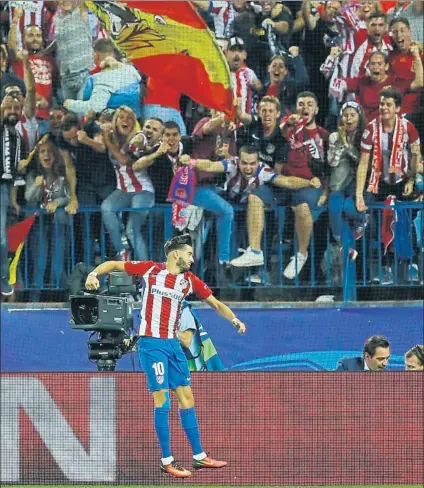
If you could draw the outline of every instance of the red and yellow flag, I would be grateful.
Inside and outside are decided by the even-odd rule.
[[[85,1],[86,5],[100,20],[121,52],[144,74],[153,78],[158,78],[165,83],[203,105],[232,115],[233,109],[230,72],[224,56],[213,35],[190,1]]]
[[[9,284],[14,285],[17,280],[17,267],[22,250],[27,236],[36,217],[35,215],[34,215],[18,223],[7,228],[8,249],[9,253],[15,253],[9,265]]]

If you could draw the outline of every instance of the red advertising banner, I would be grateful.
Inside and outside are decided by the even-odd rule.
[[[403,372],[374,374],[357,373],[196,373],[193,380],[198,416],[205,450],[229,463],[225,469],[195,472],[185,485],[275,486],[294,485],[338,485],[421,484],[424,477],[424,420],[422,415],[424,388],[421,374]],[[153,428],[153,410],[143,374],[135,373],[113,374],[99,373],[59,374],[5,374],[1,376],[1,484],[42,484],[75,483],[169,485],[172,480],[159,472],[160,453]],[[172,448],[174,456],[186,467],[191,466],[191,453],[179,423],[176,400],[172,398],[171,416]]]

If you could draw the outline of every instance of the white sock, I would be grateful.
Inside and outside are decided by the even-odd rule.
[[[174,460],[173,456],[170,456],[166,458],[161,458],[162,464],[165,465],[171,464]]]
[[[202,452],[202,453],[195,455],[193,455],[193,459],[198,460],[196,461],[200,461],[206,458],[207,457],[206,453]]]

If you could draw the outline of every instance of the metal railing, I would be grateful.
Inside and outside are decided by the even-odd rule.
[[[282,207],[266,211],[265,225],[262,240],[265,266],[258,268],[233,268],[230,278],[223,279],[217,255],[217,237],[213,217],[206,212],[197,230],[193,233],[196,261],[193,271],[213,287],[238,289],[331,288],[342,288],[344,301],[356,301],[358,287],[393,286],[422,286],[424,271],[422,232],[424,220],[422,203],[399,203],[392,207],[386,207],[382,204],[371,205],[369,211],[370,219],[365,233],[361,240],[354,241],[351,225],[345,220],[342,241],[342,251],[331,236],[326,208],[315,216],[315,223],[309,249],[309,259],[302,272],[291,281],[284,279],[283,272],[290,258],[298,249],[290,210]],[[18,284],[22,290],[58,290],[66,288],[67,279],[78,262],[83,262],[94,265],[109,259],[113,259],[114,253],[101,219],[100,208],[80,208],[77,215],[68,217],[65,224],[41,210],[29,237],[19,267]],[[149,211],[143,230],[150,260],[163,260],[163,243],[175,234],[171,221],[171,205],[158,205],[152,208],[124,209],[120,214],[123,221],[128,212]],[[232,257],[238,256],[238,248],[247,247],[246,207],[235,206],[235,225],[230,240]],[[382,227],[387,215],[385,209],[394,210],[393,222],[395,237],[391,244],[393,251],[384,252]],[[358,255],[356,260],[350,259],[349,252],[351,248],[357,249]],[[409,229],[401,239],[396,234],[402,229]],[[391,272],[391,281],[384,275],[388,267]],[[57,214],[64,214],[64,209],[58,209]],[[400,214],[404,220],[399,223]]]

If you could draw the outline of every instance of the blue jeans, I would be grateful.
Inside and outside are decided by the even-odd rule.
[[[229,262],[231,257],[230,250],[230,244],[234,218],[234,210],[231,204],[218,195],[214,188],[203,186],[196,187],[192,204],[202,208],[214,214],[217,220],[218,248],[219,262]]]
[[[1,248],[1,280],[2,284],[8,283],[8,277],[9,273],[8,266],[8,253],[7,230],[7,216],[9,201],[9,194],[11,186],[2,182],[0,185],[0,226]]]
[[[89,69],[74,73],[67,73],[61,76],[61,80],[62,94],[64,100],[70,99],[75,100],[82,100],[83,89],[89,75]]]
[[[51,258],[51,266],[48,284],[54,287],[61,288],[65,287],[66,283],[65,262],[65,256],[69,254],[71,216],[62,211],[57,211],[54,215],[46,214],[40,214],[36,220],[32,228],[31,251],[34,267],[33,278],[33,284],[36,288],[41,289],[45,288],[45,272],[47,267],[48,259]],[[49,254],[49,246],[52,252]]]
[[[120,222],[117,215],[119,211],[125,208],[151,208],[154,204],[154,193],[147,191],[127,193],[117,189],[105,199],[101,205],[101,209],[104,225],[109,232],[112,243],[118,254],[124,249],[121,238]],[[149,211],[135,211],[130,213],[126,230],[127,236],[135,252],[135,259],[142,261],[148,259],[148,253],[146,244],[142,236],[141,228],[147,217]]]
[[[335,239],[341,239],[343,227],[343,213],[346,218],[354,220],[362,221],[362,213],[357,211],[354,199],[355,194],[354,185],[349,185],[346,189],[336,192],[332,192],[329,197],[328,206],[330,225],[333,235]]]
[[[184,121],[180,112],[170,107],[166,107],[161,105],[155,104],[147,105],[142,107],[142,120],[146,120],[153,117],[160,118],[163,122],[172,121],[176,122],[179,126],[180,130],[182,136],[186,136],[187,132]]]

